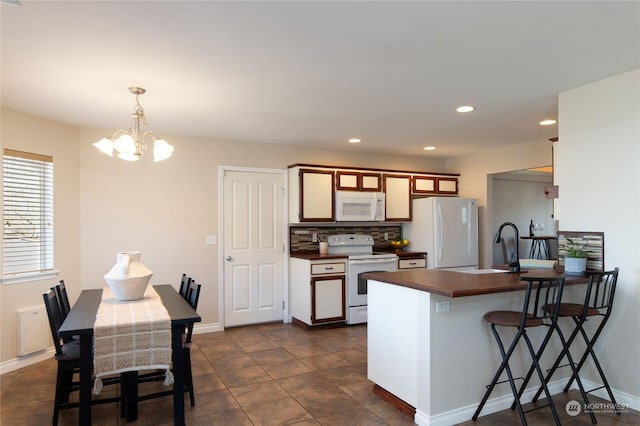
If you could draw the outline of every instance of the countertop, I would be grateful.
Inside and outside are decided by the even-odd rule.
[[[321,254],[317,251],[308,251],[306,252],[294,252],[290,253],[290,257],[303,259],[308,260],[322,260],[341,259],[345,259],[349,256],[346,254]],[[399,251],[389,250],[375,250],[374,253],[389,253],[398,255],[399,258],[421,256],[428,254],[425,252]]]
[[[344,254],[321,254],[317,251],[311,251],[307,252],[294,252],[290,253],[290,257],[308,260],[320,260],[341,259],[346,259],[348,256]]]
[[[373,272],[364,274],[365,278],[391,284],[450,297],[459,297],[480,295],[522,290],[526,289],[526,282],[520,280],[520,276],[547,278],[560,275],[562,271],[551,269],[536,269],[524,270],[519,274],[502,273],[474,274],[432,269],[409,269],[395,272]],[[565,285],[587,283],[587,278],[582,276],[566,276]]]

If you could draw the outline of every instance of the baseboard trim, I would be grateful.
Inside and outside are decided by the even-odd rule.
[[[417,409],[414,418],[414,422],[421,426],[447,426],[464,422],[469,421],[473,415],[478,405],[476,403],[431,416]],[[480,415],[483,416],[510,408],[513,401],[513,396],[510,394],[489,399],[485,405]],[[640,397],[613,389],[611,389],[618,404],[627,406],[632,410],[640,411]],[[561,394],[566,383],[566,378],[555,381],[549,383],[548,387],[551,395]],[[522,401],[530,401],[533,397],[538,388],[536,387],[527,388],[522,397]],[[608,401],[609,397],[605,389],[600,389],[590,394]],[[583,386],[588,390],[602,386],[597,383],[582,379]],[[572,389],[578,389],[574,382]],[[543,394],[540,399],[545,399]],[[562,407],[556,407],[558,410]]]
[[[414,407],[407,403],[388,391],[376,384],[373,388],[373,393],[383,399],[390,404],[395,408],[399,410],[408,416],[412,418],[415,416],[416,410]]]
[[[224,327],[219,323],[205,324],[201,324],[195,323],[193,333],[196,334],[200,334],[214,332],[224,331]]]
[[[14,371],[34,364],[51,358],[55,355],[55,349],[52,347],[32,354],[19,357],[9,360],[0,363],[0,375]]]

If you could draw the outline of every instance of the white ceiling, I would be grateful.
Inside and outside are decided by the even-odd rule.
[[[161,135],[189,135],[215,139],[295,144],[423,156],[455,156],[488,146],[543,140],[558,135],[558,126],[539,127],[539,120],[557,117],[557,93],[640,67],[640,2],[482,2],[364,2],[337,2],[89,1],[22,1],[21,7],[1,4],[1,106],[77,125],[113,130],[130,126],[134,100],[127,87],[136,85],[148,89],[141,99],[150,128]],[[455,113],[456,106],[474,104],[478,110],[469,114]],[[364,140],[357,146],[346,144],[351,136]],[[430,153],[421,149],[428,144],[438,148]]]

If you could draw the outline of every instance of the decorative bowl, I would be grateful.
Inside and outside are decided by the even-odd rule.
[[[390,241],[391,246],[397,250],[403,250],[409,243],[409,241],[407,240],[394,240]]]

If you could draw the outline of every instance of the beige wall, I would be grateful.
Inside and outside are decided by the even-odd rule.
[[[637,366],[640,358],[640,258],[640,139],[640,69],[559,94],[559,116],[560,130],[557,151],[557,165],[556,182],[559,186],[558,215],[561,230],[603,231],[605,235],[605,269],[620,267],[620,273],[612,316],[596,346],[596,350],[612,387],[627,394],[619,395],[618,403],[630,403],[634,409],[640,409],[640,371]],[[588,377],[596,380],[597,376],[592,374]]]

